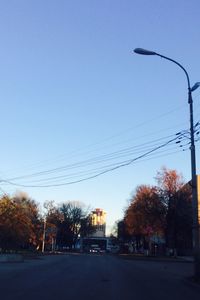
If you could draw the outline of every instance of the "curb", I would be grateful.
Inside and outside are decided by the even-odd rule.
[[[194,263],[192,262],[194,261],[181,258],[174,258],[160,257],[144,256],[138,256],[127,254],[129,255],[123,254],[119,254],[118,257],[123,259],[130,260],[139,260],[148,261],[161,262],[178,263]]]
[[[7,262],[24,262],[24,259],[22,255],[20,254],[0,254],[0,262],[6,263]]]

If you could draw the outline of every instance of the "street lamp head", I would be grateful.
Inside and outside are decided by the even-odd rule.
[[[153,51],[151,51],[141,48],[135,48],[134,51],[135,53],[143,55],[157,55],[157,53]]]
[[[191,87],[191,92],[195,91],[200,85],[200,82],[196,82],[192,88]]]

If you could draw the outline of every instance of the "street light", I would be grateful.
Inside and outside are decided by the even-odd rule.
[[[170,61],[174,63],[180,67],[184,72],[186,76],[187,80],[188,88],[188,100],[190,111],[190,138],[191,144],[190,148],[191,152],[191,159],[192,191],[192,195],[193,217],[193,240],[194,262],[194,276],[196,279],[200,278],[200,254],[199,235],[198,212],[198,206],[197,189],[196,166],[195,145],[194,136],[193,113],[193,105],[192,92],[196,90],[200,85],[200,82],[195,83],[193,87],[191,89],[189,75],[185,69],[181,64],[174,60],[158,53],[141,48],[137,48],[133,50],[135,53],[143,55],[155,55]]]

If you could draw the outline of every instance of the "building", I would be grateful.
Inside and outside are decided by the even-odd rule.
[[[99,208],[96,208],[95,210],[91,212],[91,224],[94,229],[93,234],[92,232],[91,237],[105,237],[106,235],[106,212],[103,210]]]
[[[90,234],[86,237],[82,238],[81,243],[81,250],[85,252],[96,252],[107,251],[108,249],[109,240],[106,236],[106,212],[100,208],[96,208],[95,210],[91,212],[90,216],[90,220],[92,228],[93,229]]]

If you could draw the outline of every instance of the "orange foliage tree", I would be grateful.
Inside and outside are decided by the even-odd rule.
[[[136,191],[131,200],[131,202],[125,213],[124,221],[128,232],[131,235],[149,238],[149,237],[155,235],[153,234],[159,235],[163,234],[165,227],[165,222],[166,208],[159,196],[157,188],[145,185],[142,185],[137,187]]]
[[[39,218],[39,212],[38,207],[35,201],[31,199],[26,195],[22,194],[18,194],[13,197],[7,195],[3,196],[0,200],[0,247],[3,251],[12,249],[12,250],[28,248],[35,248],[37,244],[39,236],[40,223]]]
[[[167,212],[166,217],[166,243],[169,248],[173,249],[174,255],[176,255],[178,249],[180,253],[184,249],[192,249],[192,208],[191,187],[189,184],[185,184],[182,175],[175,170],[171,170],[164,167],[157,174],[156,178],[158,183],[159,191],[160,196],[165,204]]]

